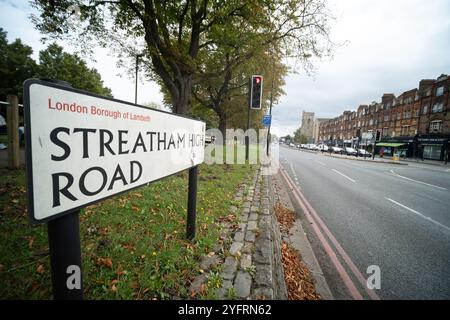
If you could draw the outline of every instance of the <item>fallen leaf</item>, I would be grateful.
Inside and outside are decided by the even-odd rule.
[[[206,284],[202,284],[200,287],[200,294],[203,295],[206,293]]]
[[[45,268],[43,264],[41,264],[37,267],[36,271],[40,274],[44,273],[45,272]]]
[[[104,266],[109,268],[113,268],[112,267],[113,264],[111,259],[109,258],[104,258],[98,257],[100,258],[97,258],[96,264],[100,266]]]

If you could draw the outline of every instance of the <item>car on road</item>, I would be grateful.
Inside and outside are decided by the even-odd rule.
[[[323,151],[321,152],[328,151],[329,147],[328,149],[328,146],[321,144],[323,145],[319,145],[318,148],[318,150]]]
[[[350,147],[346,147],[344,150],[345,154],[348,155],[356,156],[358,155],[358,151],[355,149]]]
[[[358,152],[358,156],[360,156],[371,157],[372,155],[371,153],[364,149],[358,149],[357,152]]]
[[[338,153],[342,154],[343,153],[343,149],[339,147],[334,146],[332,147],[331,148],[332,152],[334,153]]]

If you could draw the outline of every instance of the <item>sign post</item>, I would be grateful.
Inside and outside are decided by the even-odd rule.
[[[196,204],[197,190],[197,186],[198,166],[196,166],[189,169],[188,195],[188,199],[187,222],[187,228],[186,233],[187,239],[191,240],[195,237],[195,233],[196,227],[195,225],[196,221]]]
[[[48,232],[51,272],[53,288],[53,298],[56,300],[83,300],[83,285],[81,267],[81,248],[79,226],[79,210],[73,212],[48,222]]]
[[[187,236],[191,240],[195,235],[196,199],[198,166],[204,159],[205,123],[200,121],[178,115],[96,95],[69,87],[63,84],[31,79],[24,83],[24,107],[25,119],[28,210],[32,224],[48,223],[48,230],[54,299],[82,299],[81,253],[79,227],[79,210],[94,203],[189,169],[189,184]]]

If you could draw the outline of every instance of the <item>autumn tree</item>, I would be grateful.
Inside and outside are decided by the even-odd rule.
[[[328,38],[328,13],[323,0],[251,0],[247,1],[229,0],[195,0],[173,1],[152,0],[84,1],[67,1],[35,0],[34,5],[40,13],[32,18],[37,29],[53,38],[72,39],[85,50],[92,44],[112,47],[119,58],[133,58],[138,54],[144,54],[150,76],[161,81],[169,93],[173,112],[187,114],[193,87],[198,82],[213,77],[225,77],[229,66],[223,65],[210,72],[202,70],[204,57],[214,50],[226,44],[226,39],[231,39],[232,44],[240,38],[239,46],[243,48],[230,62],[231,68],[248,59],[254,53],[270,45],[277,48],[282,56],[301,61],[304,66],[309,67],[309,57],[325,55],[330,48]],[[78,12],[72,5],[77,5],[80,10],[81,23],[74,23],[70,18],[73,12]],[[248,36],[238,37],[235,31],[239,30],[247,32]]]

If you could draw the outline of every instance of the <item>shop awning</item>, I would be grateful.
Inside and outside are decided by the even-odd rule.
[[[376,146],[393,147],[399,147],[404,145],[407,143],[393,143],[383,142],[379,142],[381,143],[377,143]]]

